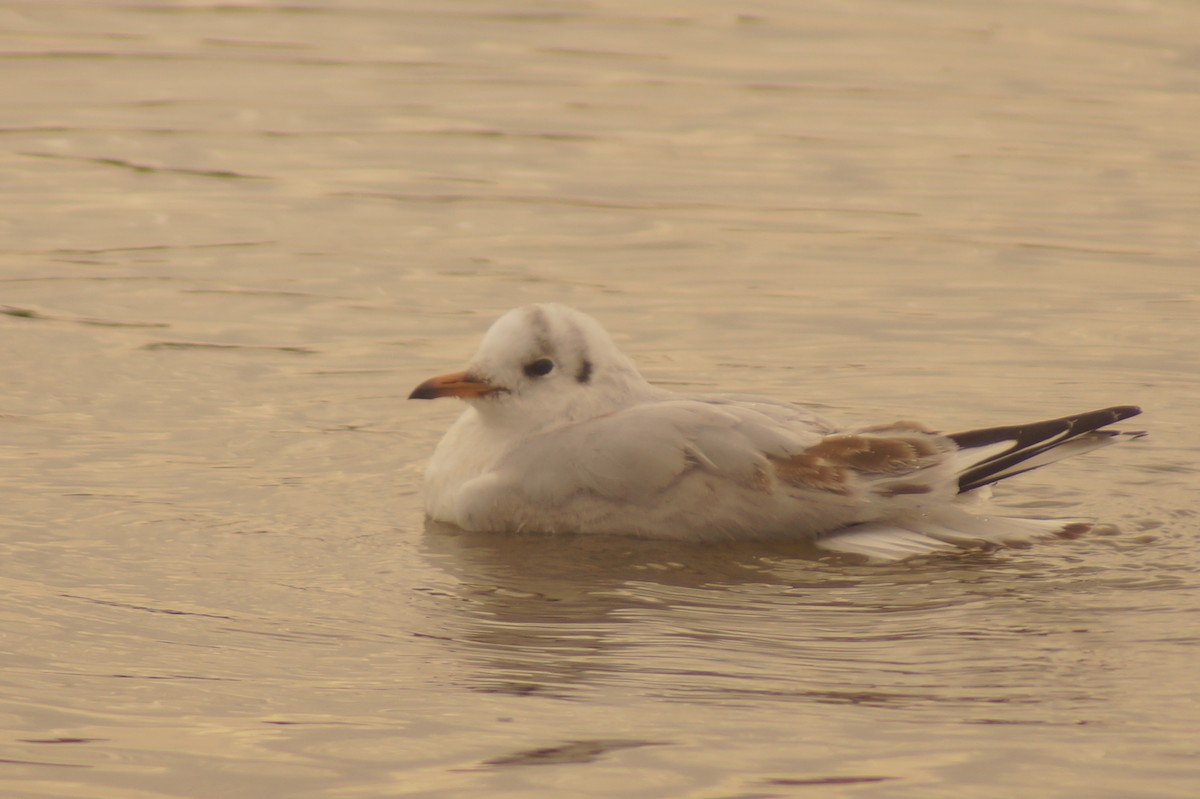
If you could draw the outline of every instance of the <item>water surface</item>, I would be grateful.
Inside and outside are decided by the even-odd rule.
[[[2,793],[16,797],[705,797],[1194,797],[1200,784],[1200,602],[1195,501],[1200,342],[1197,6],[1184,2],[667,3],[582,4],[0,2],[0,143],[4,167],[0,262],[0,516]],[[644,541],[475,536],[425,522],[418,492],[423,462],[459,407],[403,400],[423,378],[461,367],[492,317],[519,303],[565,301],[598,316],[655,382],[685,390],[725,389],[792,398],[844,422],[917,418],[944,429],[1023,421],[1118,403],[1143,404],[1149,437],[1011,481],[994,498],[1002,511],[1103,519],[1108,533],[1026,549],[880,566],[821,559],[803,545],[693,547]]]

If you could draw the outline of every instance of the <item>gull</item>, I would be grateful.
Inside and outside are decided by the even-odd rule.
[[[972,512],[967,501],[997,481],[1143,433],[1102,428],[1142,412],[1135,406],[1118,406],[1037,422],[943,434],[912,420],[841,429],[798,404],[755,396],[676,393],[650,384],[594,318],[564,305],[549,303],[515,308],[494,321],[465,370],[430,378],[411,391],[410,399],[462,398],[468,407],[436,446],[425,472],[424,499],[428,517],[469,531],[562,534],[613,534],[697,541],[742,540],[809,540],[824,549],[886,561],[955,549],[1019,544],[1053,535],[1076,537],[1092,527],[1086,520],[996,517]]]

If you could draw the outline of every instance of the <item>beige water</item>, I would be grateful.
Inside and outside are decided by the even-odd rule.
[[[1196,461],[1200,451],[1200,167],[1200,6],[1190,0],[721,2],[67,2],[0,2],[0,475],[0,795],[7,797],[646,797],[1194,797],[1200,794],[1200,567]],[[684,389],[727,389],[796,399],[844,422],[917,418],[946,429],[1016,422],[1120,403],[1141,403],[1149,437],[1011,481],[996,492],[1002,510],[1053,516],[1092,515],[1117,527],[1109,534],[993,554],[884,566],[818,560],[803,547],[695,547],[636,541],[473,536],[424,524],[418,489],[424,460],[459,407],[403,399],[425,377],[459,368],[494,315],[534,299],[569,302],[599,317],[654,381]]]

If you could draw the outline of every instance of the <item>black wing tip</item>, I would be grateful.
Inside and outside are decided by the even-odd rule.
[[[1140,415],[1143,411],[1141,407],[1133,405],[1119,405],[1070,415],[1054,421],[1068,424],[1074,432],[1084,432]]]
[[[1127,431],[1104,428],[1108,425],[1139,415],[1143,411],[1139,406],[1125,405],[1105,408],[1034,423],[969,431],[948,435],[962,450],[1003,442],[1011,442],[1011,447],[978,463],[961,474],[959,480],[959,492],[968,491],[1029,470],[1012,470],[1014,466],[1065,443],[1085,436],[1134,439],[1146,436],[1146,431]]]
[[[1102,413],[1107,412],[1113,414],[1113,422],[1119,421],[1139,415],[1144,411],[1140,406],[1130,405],[1122,405],[1103,409],[1091,413]],[[1086,416],[1091,414],[1081,414],[1081,416]]]
[[[1111,407],[1083,413],[1070,417],[1066,417],[1064,421],[1068,422],[1069,438],[1091,432],[1102,432],[1114,435],[1127,435],[1129,431],[1109,430],[1103,430],[1104,427],[1139,415],[1144,411],[1138,406],[1127,405]],[[1141,436],[1146,433],[1141,431]]]
[[[1074,414],[1059,418],[1022,424],[978,429],[947,434],[960,447],[967,448],[989,444],[1008,439],[1015,440],[1014,448],[1021,448],[1032,442],[1068,432],[1072,437],[1142,414],[1140,406],[1120,405]]]

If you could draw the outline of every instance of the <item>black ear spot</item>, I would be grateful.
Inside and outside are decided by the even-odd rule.
[[[593,366],[591,362],[585,359],[576,375],[576,379],[579,383],[584,384],[588,383],[592,377]]]
[[[525,375],[531,377],[541,377],[547,375],[553,370],[555,365],[553,361],[547,358],[540,358],[524,365],[523,370]]]

